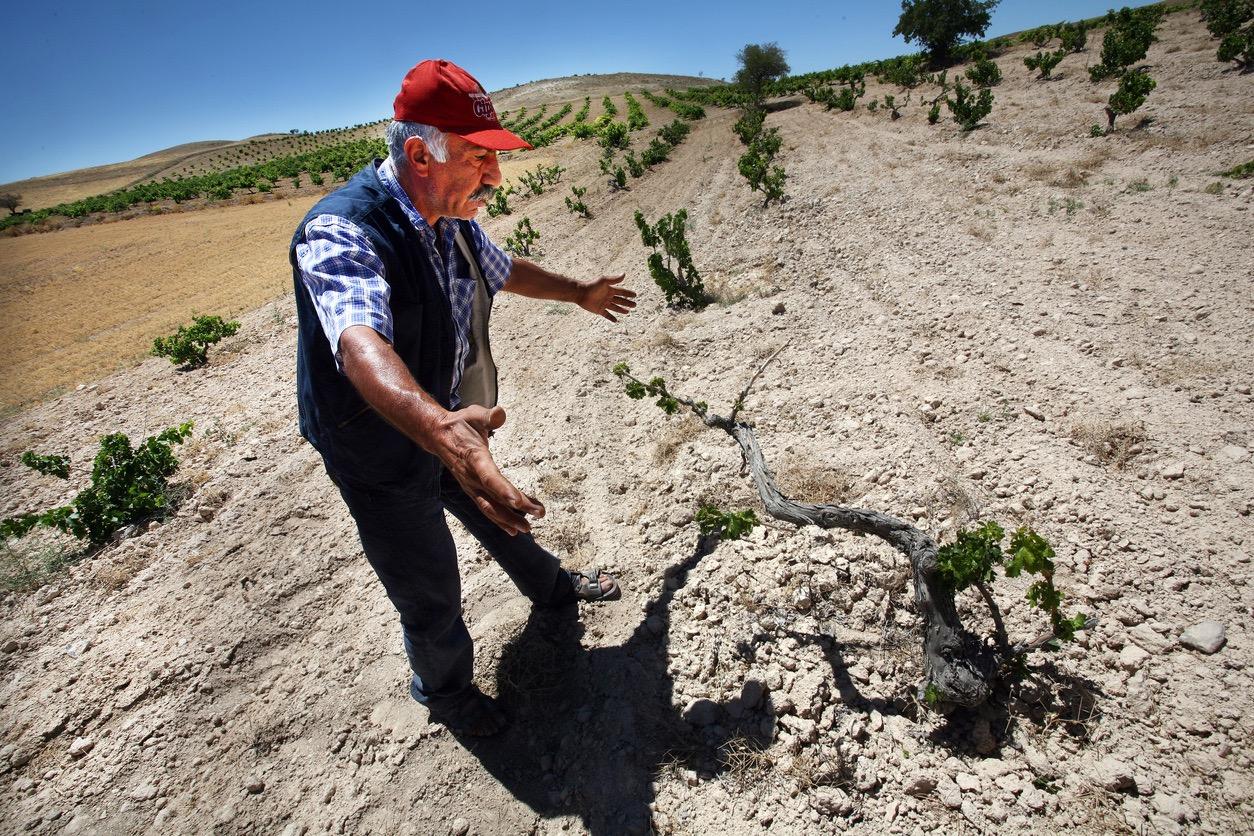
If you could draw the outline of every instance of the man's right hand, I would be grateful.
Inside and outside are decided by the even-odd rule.
[[[383,418],[441,461],[480,510],[511,536],[531,530],[526,514],[541,518],[545,512],[543,505],[520,491],[503,476],[492,460],[486,441],[493,430],[503,425],[506,413],[499,407],[472,406],[452,412],[446,410],[421,388],[388,342],[369,326],[355,325],[344,329],[339,341],[343,371],[360,394]]]
[[[530,524],[525,515],[543,517],[546,511],[540,502],[520,491],[502,475],[492,458],[488,446],[488,437],[505,423],[505,410],[498,406],[490,408],[474,405],[446,414],[437,424],[432,450],[443,463],[465,492],[487,517],[512,536],[530,531]]]

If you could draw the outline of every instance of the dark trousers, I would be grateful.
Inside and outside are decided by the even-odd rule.
[[[561,569],[558,559],[536,543],[529,533],[510,537],[486,517],[447,472],[442,475],[440,497],[423,499],[400,491],[366,490],[339,485],[340,492],[357,525],[364,553],[400,616],[405,649],[412,670],[411,695],[422,704],[456,699],[471,683],[473,671],[472,639],[462,618],[460,581],[455,546],[443,513],[447,509],[477,539],[523,593],[538,607],[558,607],[576,600],[567,572]]]

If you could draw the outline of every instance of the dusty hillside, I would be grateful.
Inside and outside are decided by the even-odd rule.
[[[60,392],[142,359],[156,337],[166,335],[195,314],[213,313],[230,316],[246,311],[282,293],[292,282],[285,252],[294,226],[314,202],[335,185],[313,186],[305,176],[297,188],[286,182],[268,194],[242,194],[228,201],[170,201],[76,221],[84,226],[0,239],[0,351],[7,372],[0,381],[0,410],[9,410],[53,392]],[[501,164],[503,177],[516,185],[522,172],[559,161],[554,147],[509,155]],[[657,122],[667,116],[646,103],[645,112]],[[616,105],[625,112],[625,102],[619,94]]]
[[[386,126],[386,120],[348,128],[295,135],[285,134],[267,134],[235,141],[225,140],[190,143],[154,152],[130,161],[55,174],[0,185],[0,191],[22,194],[22,208],[34,210],[93,196],[147,181],[155,181],[168,177],[191,176],[264,162],[277,156],[303,153],[337,143],[381,136]],[[498,110],[505,111],[523,106],[536,107],[542,104],[560,105],[568,101],[579,104],[584,96],[620,96],[623,91],[644,88],[660,91],[667,86],[681,88],[723,83],[718,80],[687,76],[635,73],[613,73],[566,77],[531,82],[494,92],[493,97]]]
[[[1241,832],[1254,812],[1250,550],[1254,501],[1254,315],[1249,182],[1220,181],[1213,173],[1254,156],[1251,80],[1213,61],[1213,46],[1192,13],[1169,17],[1149,58],[1160,84],[1142,113],[1153,121],[1102,140],[1084,137],[1101,110],[1078,55],[1064,60],[1053,83],[1030,81],[1018,50],[998,60],[1006,76],[987,126],[963,138],[949,122],[930,127],[916,104],[896,123],[882,113],[830,114],[805,103],[769,116],[783,135],[790,201],[764,210],[737,172],[731,113],[712,111],[668,161],[617,195],[603,184],[591,143],[544,148],[568,168],[560,189],[515,204],[515,215],[484,222],[498,241],[526,214],[540,232],[544,266],[581,275],[628,272],[643,304],[617,326],[565,306],[501,296],[492,333],[509,421],[492,443],[506,472],[549,505],[536,535],[579,567],[595,560],[620,574],[624,600],[583,611],[582,628],[533,619],[504,576],[455,526],[480,684],[501,695],[515,723],[495,741],[459,742],[410,702],[395,615],[360,554],[348,516],[294,426],[292,300],[254,310],[205,370],[185,374],[152,359],[8,419],[1,436],[4,515],[64,499],[65,487],[13,465],[20,450],[69,451],[81,475],[100,433],[118,429],[138,437],[186,419],[198,422],[179,477],[189,495],[176,514],[74,565],[38,591],[0,600],[0,766],[9,785],[0,831],[41,833],[584,833]],[[1078,644],[1037,660],[1033,678],[978,712],[939,718],[914,702],[919,640],[906,567],[892,550],[864,538],[776,524],[700,555],[692,515],[702,502],[757,507],[728,439],[624,396],[608,368],[622,359],[723,410],[768,353],[787,343],[746,404],[780,480],[798,498],[839,499],[897,514],[942,537],[976,516],[1034,525],[1056,545],[1067,604],[1101,620]],[[721,301],[698,314],[669,311],[648,279],[631,212],[658,213],[688,207],[694,260]],[[997,583],[1012,636],[1034,635],[1041,622],[1022,602],[1023,583]],[[1211,655],[1193,649],[1190,628],[1205,620],[1223,624],[1227,643]],[[561,201],[568,184],[589,185],[590,222],[568,213]],[[18,546],[26,560],[55,556],[56,541]],[[961,601],[970,625],[987,621],[975,596]]]
[[[534,107],[547,103],[580,102],[585,97],[619,96],[624,90],[637,91],[642,88],[660,93],[666,86],[682,90],[691,87],[723,84],[720,80],[700,77],[641,73],[614,73],[610,74],[592,74],[540,80],[492,92],[493,102],[498,111],[514,110],[521,106]]]
[[[130,161],[76,170],[9,183],[0,186],[0,191],[19,193],[22,197],[22,208],[37,209],[72,201],[131,185],[183,160],[233,143],[224,140],[188,143],[148,154]]]

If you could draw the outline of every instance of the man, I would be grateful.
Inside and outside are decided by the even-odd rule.
[[[569,573],[531,538],[528,516],[543,517],[544,506],[512,485],[494,465],[487,439],[506,419],[496,400],[496,373],[486,332],[492,294],[501,289],[536,298],[573,302],[612,321],[634,307],[634,293],[621,286],[623,275],[580,282],[501,252],[472,220],[502,181],[496,152],[532,147],[500,125],[489,96],[471,75],[444,60],[420,62],[407,74],[395,99],[387,160],[369,163],[343,187],[320,201],[300,223],[291,245],[299,325],[297,374],[301,433],[318,449],[356,524],[366,556],[400,615],[404,645],[413,673],[410,692],[437,720],[472,735],[496,734],[507,721],[497,705],[472,684],[472,642],[461,615],[459,572],[444,510],[457,517],[537,607],[556,607],[620,597],[616,579],[602,572]]]

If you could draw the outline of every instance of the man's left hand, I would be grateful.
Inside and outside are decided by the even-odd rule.
[[[617,276],[606,276],[592,281],[584,285],[578,303],[585,310],[604,317],[612,322],[618,322],[614,314],[625,314],[635,307],[635,292],[621,286],[625,273]]]

